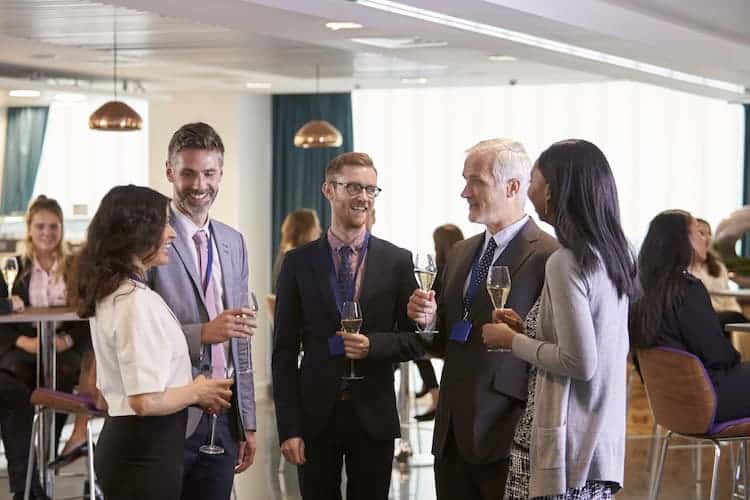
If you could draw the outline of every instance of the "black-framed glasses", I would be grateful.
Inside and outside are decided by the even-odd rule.
[[[350,182],[348,183],[344,183],[336,181],[330,181],[330,184],[339,185],[344,187],[349,195],[353,196],[357,196],[364,190],[367,196],[374,198],[378,196],[383,190],[377,186],[371,185],[366,186],[359,183]]]

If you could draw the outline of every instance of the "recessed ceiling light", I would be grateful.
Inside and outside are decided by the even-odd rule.
[[[54,95],[53,100],[57,102],[66,103],[73,103],[85,101],[86,98],[85,95],[78,93],[58,93]]]
[[[491,61],[496,62],[510,62],[518,60],[516,59],[518,58],[512,56],[506,55],[491,55],[487,58]]]
[[[381,48],[392,49],[426,48],[433,47],[439,47],[446,46],[448,42],[436,40],[425,40],[419,37],[367,37],[363,38],[352,38],[351,41],[362,44]]]
[[[441,13],[433,10],[424,9],[389,0],[351,0],[361,5],[378,10],[454,28],[516,43],[610,65],[681,82],[725,91],[747,96],[749,92],[745,86],[732,82],[710,78],[644,62],[532,35]],[[485,0],[496,4],[496,0]]]
[[[9,91],[9,97],[27,97],[29,98],[38,97],[41,95],[40,91],[34,90],[13,90]]]
[[[267,82],[247,82],[244,86],[248,89],[267,89],[271,88],[272,84]]]
[[[428,79],[424,77],[409,78],[405,77],[406,78],[401,78],[401,83],[404,84],[419,85],[423,85],[427,83]]]
[[[360,29],[364,27],[361,24],[353,22],[328,22],[325,26],[329,29],[333,31],[353,29]]]

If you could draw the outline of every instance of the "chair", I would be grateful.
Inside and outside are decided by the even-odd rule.
[[[43,388],[37,388],[32,393],[30,400],[35,407],[35,414],[32,429],[31,441],[30,445],[32,449],[27,466],[25,493],[24,500],[28,500],[33,469],[33,462],[35,454],[33,450],[38,439],[41,440],[41,411],[50,410],[57,412],[71,414],[83,414],[93,417],[105,416],[104,412],[98,410],[91,396],[84,394],[74,394]],[[93,437],[90,421],[87,425],[88,465],[88,499],[96,500],[96,493],[94,467]]]
[[[746,447],[747,439],[750,439],[750,418],[746,418],[719,423],[715,422],[717,399],[712,383],[701,361],[694,355],[682,350],[664,347],[648,349],[638,349],[637,355],[649,402],[656,423],[668,430],[663,442],[658,462],[656,477],[656,484],[651,486],[649,498],[654,499],[658,498],[666,455],[672,435],[678,435],[691,439],[710,442],[714,448],[714,457],[712,479],[710,490],[710,500],[715,500],[718,489],[718,475],[721,450],[721,444],[740,440],[740,461],[744,490],[742,496],[747,499],[748,485]],[[737,496],[739,469],[734,477],[733,496]]]

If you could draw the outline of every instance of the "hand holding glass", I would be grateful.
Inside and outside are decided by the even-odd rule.
[[[362,323],[362,319],[361,310],[358,302],[344,302],[341,311],[341,327],[344,332],[349,333],[359,333]],[[365,377],[356,374],[355,367],[355,361],[350,358],[350,369],[348,375],[342,377],[343,380],[355,381],[356,380],[361,380]]]
[[[8,288],[8,296],[10,297],[12,293],[14,282],[18,273],[18,264],[16,258],[12,256],[5,258],[2,269],[3,276]]]
[[[428,253],[414,253],[414,274],[419,287],[422,291],[427,292],[431,291],[437,274],[437,268],[432,254]],[[416,333],[437,333],[436,331],[427,329],[427,325],[424,326],[424,330],[417,322],[417,328]]]
[[[504,309],[511,287],[511,282],[509,270],[507,266],[492,266],[488,273],[486,287],[494,308],[497,309]],[[497,348],[488,348],[488,352],[509,352],[511,349]]]
[[[204,454],[211,455],[217,455],[224,454],[225,451],[224,448],[216,444],[215,443],[215,432],[217,419],[218,417],[216,413],[212,413],[211,417],[212,417],[210,437],[210,442],[206,444],[199,447],[199,451]],[[208,370],[208,372],[203,374],[208,378],[212,378],[211,377],[212,370]],[[228,370],[225,366],[224,372],[224,376],[228,379]]]

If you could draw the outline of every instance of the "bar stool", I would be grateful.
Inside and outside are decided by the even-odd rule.
[[[732,497],[741,496],[747,500],[748,490],[747,441],[750,437],[750,417],[719,423],[715,422],[717,399],[712,383],[700,359],[688,352],[673,348],[659,347],[649,349],[638,349],[637,355],[648,398],[656,424],[668,430],[663,442],[658,462],[655,483],[651,487],[649,496],[654,500],[658,497],[667,450],[672,436],[678,435],[694,440],[710,442],[714,448],[713,472],[709,499],[715,500],[717,495],[719,463],[721,451],[720,444],[740,441],[740,465],[742,474],[743,490],[739,495],[739,469],[734,477]]]
[[[39,444],[41,423],[41,412],[48,410],[62,413],[78,415],[82,414],[87,415],[91,418],[105,416],[105,413],[97,409],[93,400],[88,394],[74,394],[43,388],[38,388],[33,391],[30,399],[35,408],[35,413],[30,444],[31,450],[27,467],[25,493],[24,500],[28,500],[30,491],[31,477],[33,472],[34,448]],[[88,452],[87,461],[89,490],[87,497],[91,500],[95,500],[96,496],[94,465],[93,436],[89,419],[87,426],[87,436]]]

